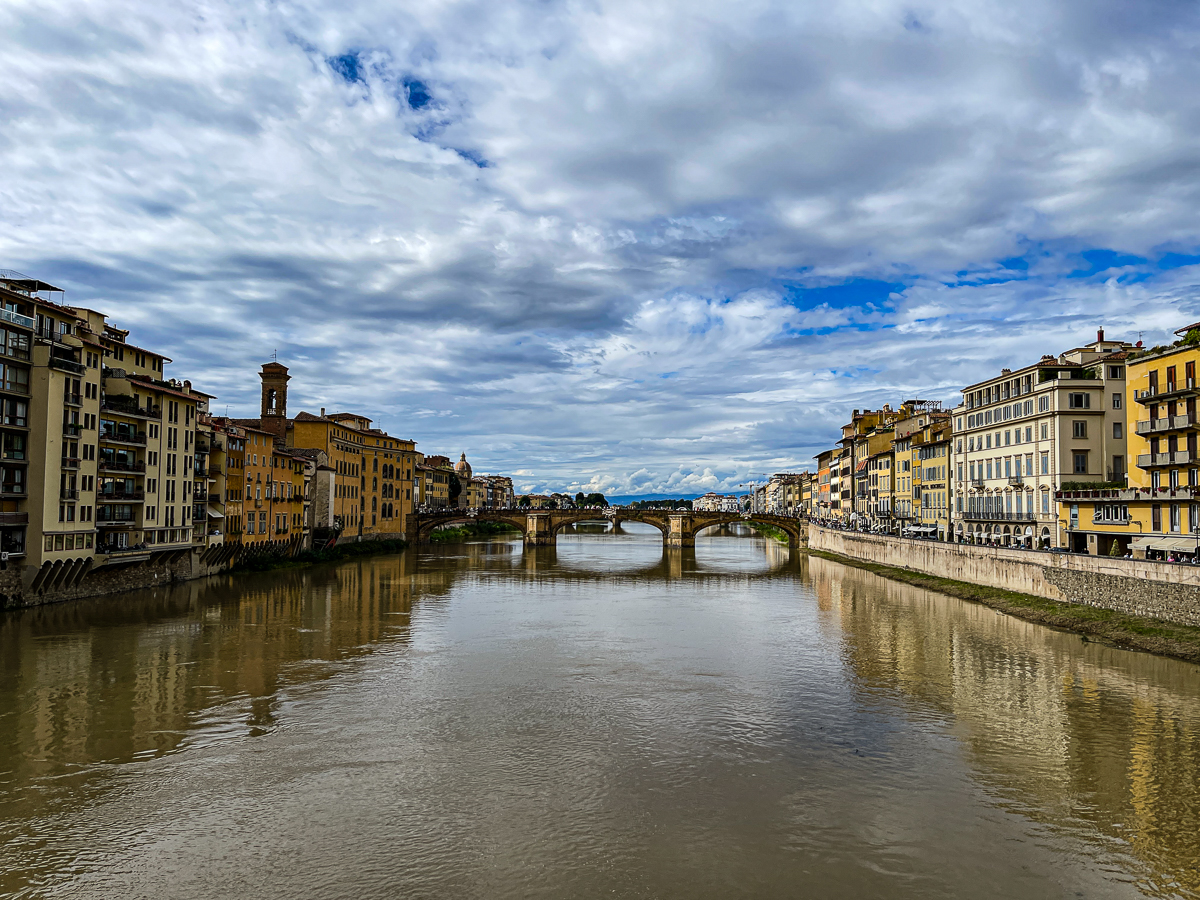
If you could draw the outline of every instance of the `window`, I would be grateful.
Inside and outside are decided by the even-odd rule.
[[[1112,393],[1112,409],[1116,410],[1122,408],[1122,393]]]
[[[1068,395],[1068,406],[1072,409],[1085,409],[1090,408],[1090,395],[1086,393],[1072,393]]]
[[[1044,412],[1049,410],[1050,400],[1049,395],[1044,395],[1038,398],[1038,412]]]
[[[1087,474],[1088,470],[1088,455],[1086,451],[1075,451],[1073,455],[1074,466],[1073,470],[1075,474]]]
[[[1087,438],[1087,421],[1077,420],[1072,422],[1073,432],[1073,438],[1078,439]]]
[[[1123,424],[1120,422],[1113,422],[1113,439],[1123,439]]]
[[[1114,379],[1119,379],[1123,378],[1123,366],[1109,366],[1109,378]]]
[[[1042,491],[1042,513],[1047,515],[1050,511],[1050,495],[1048,491]]]
[[[1170,506],[1170,528],[1171,532],[1178,533],[1180,532],[1180,507],[1178,503],[1172,503]]]

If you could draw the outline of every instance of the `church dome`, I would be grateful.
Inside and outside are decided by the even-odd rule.
[[[472,466],[466,461],[465,453],[461,454],[459,462],[455,464],[454,471],[460,476],[469,479],[472,477]]]

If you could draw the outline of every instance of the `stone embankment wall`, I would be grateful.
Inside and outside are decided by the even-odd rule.
[[[203,577],[227,570],[230,561],[224,560],[214,565],[205,564],[198,554],[188,551],[162,562],[140,562],[128,565],[115,565],[89,569],[79,578],[43,579],[39,584],[36,580],[37,569],[10,564],[0,571],[0,610],[21,608],[155,587]]]
[[[872,535],[821,528],[814,525],[809,527],[809,547],[856,559],[1074,604],[1086,605],[1182,624],[1200,626],[1200,567],[1082,555],[1012,550]]]

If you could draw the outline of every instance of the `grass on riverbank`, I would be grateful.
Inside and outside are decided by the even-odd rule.
[[[756,531],[764,535],[786,544],[789,543],[789,536],[785,531],[777,527],[767,524],[759,523],[752,521],[748,521],[744,523]]]
[[[434,531],[430,536],[431,543],[455,543],[462,542],[475,537],[485,537],[511,533],[519,533],[519,529],[510,524],[501,522],[474,522]]]
[[[1121,613],[1084,605],[1069,604],[874,563],[864,562],[825,551],[810,550],[808,554],[877,574],[890,579],[985,605],[1025,620],[1082,634],[1123,648],[1140,650],[1200,664],[1200,627],[1180,625]]]
[[[325,562],[334,562],[360,557],[383,555],[398,553],[407,548],[408,544],[402,540],[380,540],[342,544],[320,551],[306,551],[295,557],[278,557],[262,554],[238,562],[230,569],[230,573],[245,572],[259,572],[285,568],[291,568]]]

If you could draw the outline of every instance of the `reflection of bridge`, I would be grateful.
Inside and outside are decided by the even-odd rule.
[[[774,527],[787,534],[789,547],[794,548],[807,545],[807,523],[799,519],[765,514],[706,513],[610,508],[606,510],[537,510],[507,509],[467,511],[460,509],[443,509],[415,514],[415,543],[427,543],[434,529],[475,522],[492,522],[508,524],[522,532],[526,546],[553,545],[559,531],[566,526],[589,521],[608,521],[616,525],[629,521],[643,522],[660,529],[666,547],[693,547],[698,533],[709,527],[728,524],[760,524]]]

